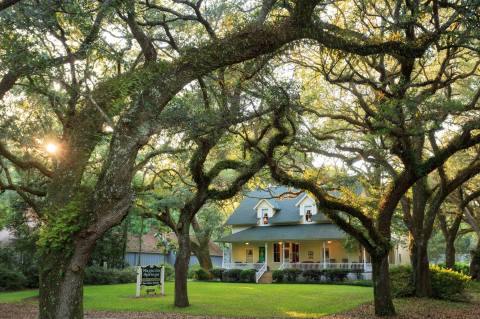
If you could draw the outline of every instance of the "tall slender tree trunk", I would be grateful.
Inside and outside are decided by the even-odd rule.
[[[474,280],[480,281],[480,238],[479,238],[475,249],[471,251],[470,273],[471,278]]]
[[[447,268],[453,269],[453,268],[455,264],[455,258],[456,252],[454,242],[455,244],[455,237],[453,238],[446,238],[446,243],[445,254],[446,258],[445,260],[445,264]]]
[[[177,235],[179,248],[176,256],[175,265],[175,290],[174,305],[177,307],[189,307],[189,302],[187,288],[187,277],[190,258],[191,251],[190,244],[189,229],[189,225],[183,225],[183,227],[178,231]]]
[[[430,297],[432,294],[431,283],[431,279],[429,267],[429,262],[427,249],[428,245],[421,240],[414,240],[411,246],[411,258],[413,278],[415,293],[416,297]]]
[[[395,310],[392,299],[390,284],[388,254],[384,256],[372,256],[373,280],[374,296],[374,300],[375,314],[378,316],[391,316],[395,315]]]
[[[427,219],[426,213],[428,200],[429,200],[429,191],[426,178],[418,180],[412,188],[413,195],[412,204],[412,215],[409,223],[407,223],[411,237],[410,238],[410,253],[413,277],[414,293],[417,297],[431,297],[431,281],[430,277],[428,253],[427,254],[428,243],[433,225]]]

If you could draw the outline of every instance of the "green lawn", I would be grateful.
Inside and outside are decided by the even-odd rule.
[[[158,297],[134,298],[135,284],[130,284],[95,286],[85,286],[85,308],[92,310],[173,312],[201,315],[232,316],[267,317],[315,317],[345,311],[372,300],[372,289],[367,287],[361,287],[342,285],[284,284],[259,285],[255,284],[194,282],[189,282],[189,296],[192,306],[184,309],[173,308],[173,283],[167,282],[166,287],[166,297]],[[27,291],[0,293],[0,303],[13,302],[19,302],[27,298],[36,296],[38,291],[31,290]]]

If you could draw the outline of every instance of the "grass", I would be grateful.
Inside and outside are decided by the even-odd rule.
[[[192,306],[182,309],[173,307],[173,283],[168,282],[165,289],[166,297],[154,297],[134,298],[135,284],[106,285],[102,286],[85,286],[84,305],[87,310],[172,312],[196,315],[265,317],[316,317],[345,311],[372,300],[372,289],[368,287],[358,287],[342,285],[286,284],[277,284],[265,285],[234,283],[189,282],[189,298]],[[39,293],[35,290],[0,293],[0,303],[20,302],[30,297],[34,297]]]

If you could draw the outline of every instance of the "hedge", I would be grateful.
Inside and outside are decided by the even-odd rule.
[[[241,271],[240,276],[240,281],[243,282],[255,282],[255,277],[256,273],[255,269],[245,269]]]
[[[285,282],[320,282],[325,281],[341,283],[347,278],[348,273],[353,272],[348,270],[338,269],[315,270],[313,269],[303,271],[295,268],[288,268],[290,269],[276,270],[272,271],[272,277],[273,281],[278,283]],[[193,278],[198,280],[205,281],[213,280],[225,282],[255,282],[255,277],[256,271],[253,269],[230,269],[214,268],[208,272],[200,268],[189,271],[194,272]]]
[[[413,296],[414,290],[412,276],[412,267],[407,265],[401,265],[403,266],[398,266],[390,268],[390,275],[391,287],[392,295],[397,298]]]
[[[240,275],[242,271],[241,269],[227,269],[229,270],[225,270],[222,275],[222,281],[229,282],[239,282],[240,280]]]
[[[469,264],[465,263],[455,263],[453,267],[451,269],[457,272],[461,273],[465,275],[470,275],[470,268]],[[442,264],[438,264],[439,267],[447,269],[447,268],[444,263],[440,263]]]
[[[296,282],[299,276],[302,272],[302,270],[294,268],[283,269],[284,273],[284,280],[288,282]]]
[[[116,269],[106,269],[102,267],[98,266],[91,266],[87,267],[85,271],[84,284],[95,285],[109,284],[126,283],[132,283],[136,281],[136,271],[132,268],[127,268],[122,270]]]
[[[0,291],[5,290],[16,290],[28,287],[27,286],[27,279],[22,272],[14,269],[11,269],[2,265],[0,268]]]
[[[461,299],[467,284],[470,280],[469,276],[463,274],[450,269],[446,269],[432,264],[430,267],[432,291],[432,297],[440,299],[453,300]],[[408,297],[414,294],[412,271],[412,266],[399,266],[391,269],[390,272],[390,277],[393,297]]]
[[[317,282],[321,281],[321,278],[323,274],[323,270],[311,269],[310,270],[306,270],[302,272],[302,277],[308,282]]]
[[[222,280],[222,276],[225,269],[221,268],[213,268],[210,272],[213,278],[214,279],[218,280]]]
[[[459,272],[450,269],[446,269],[436,266],[430,266],[431,278],[432,289],[433,297],[440,299],[455,300],[461,298],[463,294],[467,284],[471,279],[470,277]]]
[[[202,268],[198,268],[195,273],[195,277],[194,278],[198,280],[203,281],[210,280],[212,277],[209,271],[206,270]]]
[[[213,280],[217,281],[219,280],[223,282],[255,282],[255,276],[256,272],[255,269],[229,269],[215,268],[208,271],[201,268],[197,268],[199,269],[194,270],[195,274],[194,279],[201,281],[209,281]]]
[[[320,282],[325,281],[336,282],[340,282],[344,281],[347,277],[348,273],[352,272],[352,271],[340,269],[327,269],[323,270],[313,269],[305,270],[303,271],[299,269],[291,268],[292,269],[277,270],[273,271],[272,276],[273,281],[278,283],[285,282]]]

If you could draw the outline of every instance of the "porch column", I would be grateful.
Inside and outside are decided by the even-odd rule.
[[[284,256],[285,245],[283,241],[281,243],[281,256],[282,266],[285,262],[285,254]]]
[[[268,244],[269,243],[265,242],[265,264],[268,265]]]
[[[223,269],[225,268],[224,264],[225,266],[225,251],[226,247],[224,245],[222,248],[222,263],[221,268]]]
[[[323,259],[324,269],[326,269],[326,248],[325,241],[323,241]]]
[[[363,249],[363,266],[365,272],[366,266],[366,251],[364,247],[362,247]]]

